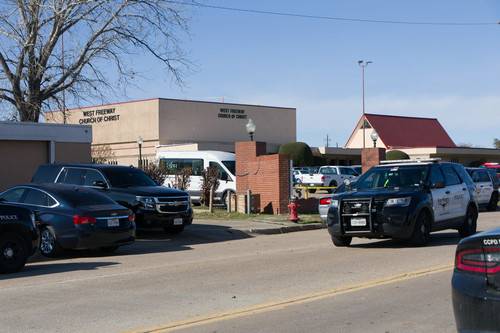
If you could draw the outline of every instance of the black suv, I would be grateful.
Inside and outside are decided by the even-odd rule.
[[[37,250],[38,236],[34,215],[30,210],[12,205],[0,204],[0,273],[12,273],[20,271],[24,266],[27,260]]]
[[[430,232],[451,228],[458,229],[462,237],[476,233],[478,207],[473,195],[474,184],[462,165],[451,163],[438,163],[434,161],[411,162],[387,164],[374,167],[360,177],[356,182],[346,186],[345,192],[335,194],[332,198],[327,218],[328,230],[335,246],[349,246],[353,237],[378,238],[392,238],[409,240],[416,245],[424,245],[429,239]]]
[[[183,232],[185,226],[192,224],[193,214],[189,196],[186,192],[158,185],[146,174],[142,170],[132,167],[112,165],[84,164],[41,165],[32,179],[32,183],[59,183],[90,187],[100,190],[118,203],[132,210],[136,216],[135,220],[138,228],[163,227],[166,232],[173,233]]]

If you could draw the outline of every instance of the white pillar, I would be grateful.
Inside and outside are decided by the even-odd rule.
[[[49,146],[49,160],[50,164],[54,164],[56,160],[56,145],[55,141],[50,141]]]

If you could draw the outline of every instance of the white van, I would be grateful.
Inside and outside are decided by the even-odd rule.
[[[187,167],[192,169],[192,174],[187,192],[191,195],[191,198],[194,203],[199,203],[202,184],[202,171],[210,166],[216,166],[219,170],[220,177],[219,186],[215,194],[214,200],[221,203],[225,203],[231,192],[236,194],[235,159],[235,154],[221,151],[159,151],[157,154],[157,159],[160,164],[165,166],[169,170],[179,171]],[[164,186],[173,187],[174,176],[168,176],[165,181]]]

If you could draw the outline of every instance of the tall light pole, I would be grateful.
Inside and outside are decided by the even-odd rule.
[[[363,128],[363,148],[365,148],[365,68],[373,61],[368,61],[360,60],[359,59],[358,64],[361,68],[362,72],[362,108],[363,122],[362,124]]]

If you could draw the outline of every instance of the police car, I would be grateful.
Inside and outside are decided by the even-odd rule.
[[[452,298],[456,324],[458,332],[500,332],[500,228],[488,231],[480,233],[462,240],[457,247],[456,251],[455,264],[452,280]]]
[[[0,204],[0,273],[12,273],[20,271],[24,266],[27,260],[35,251],[37,247],[38,238],[38,234],[35,222],[35,216],[30,210],[12,205]]]
[[[349,246],[353,237],[376,238],[391,238],[407,240],[416,245],[423,245],[427,243],[431,232],[446,229],[457,229],[463,238],[476,232],[478,205],[473,196],[474,184],[463,166],[458,164],[442,162],[436,159],[405,161],[394,161],[371,168],[354,183],[348,185],[345,192],[337,194],[332,198],[327,218],[327,227],[335,246]]]

